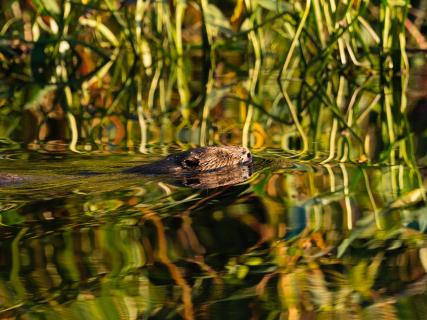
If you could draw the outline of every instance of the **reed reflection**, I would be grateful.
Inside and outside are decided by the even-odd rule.
[[[257,170],[246,183],[238,179],[247,174],[243,166],[237,177],[228,172],[214,178],[210,174],[197,181],[181,180],[181,186],[161,182],[157,190],[151,187],[160,182],[148,181],[89,192],[87,196],[47,199],[4,209],[2,216],[3,229],[0,254],[2,310],[4,316],[35,315],[41,311],[53,318],[63,314],[82,314],[92,318],[108,310],[113,314],[126,314],[130,319],[143,316],[196,318],[230,316],[238,313],[265,317],[272,313],[303,314],[328,310],[334,315],[353,315],[378,312],[395,314],[404,299],[417,299],[423,295],[425,284],[425,213],[420,209],[412,215],[405,214],[406,208],[418,205],[422,199],[412,191],[417,189],[418,180],[412,169],[404,167],[364,167],[348,165],[310,165],[301,163],[296,166],[285,165]],[[224,181],[240,182],[224,188]],[[359,309],[360,300],[370,308]]]

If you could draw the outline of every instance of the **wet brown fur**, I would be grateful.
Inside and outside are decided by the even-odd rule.
[[[214,171],[222,168],[236,166],[244,164],[248,164],[252,162],[252,157],[250,152],[247,148],[234,146],[212,147],[199,147],[175,154],[173,154],[163,159],[150,164],[143,165],[132,168],[125,171],[127,173],[159,174],[176,173],[174,174],[185,173],[197,173]]]

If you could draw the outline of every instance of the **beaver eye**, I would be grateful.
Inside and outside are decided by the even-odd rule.
[[[185,160],[184,161],[184,167],[190,168],[194,168],[198,166],[200,162],[199,161],[198,159],[187,159]]]

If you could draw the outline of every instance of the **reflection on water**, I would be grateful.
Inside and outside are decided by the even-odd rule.
[[[371,167],[338,163],[325,165],[276,159],[256,166],[252,176],[248,167],[176,181],[163,178],[120,174],[74,176],[69,168],[103,172],[115,172],[128,165],[126,158],[114,159],[112,168],[107,168],[106,159],[85,162],[70,158],[57,162],[13,160],[13,173],[32,176],[35,182],[5,186],[0,191],[1,228],[0,237],[0,317],[91,319],[199,318],[204,319],[267,319],[309,317],[344,317],[421,318],[426,307],[426,288],[427,250],[425,232],[427,228],[427,212],[422,203],[423,192],[417,170],[400,165]],[[2,172],[11,171],[3,163]]]
[[[243,182],[247,180],[251,176],[252,172],[252,165],[236,165],[238,166],[225,167],[215,171],[211,172],[200,173],[189,175],[185,175],[181,177],[176,177],[174,182],[179,185],[182,185],[196,189],[211,189],[231,185],[235,185]]]

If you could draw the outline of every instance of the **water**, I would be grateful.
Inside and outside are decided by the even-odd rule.
[[[188,318],[215,319],[342,318],[350,317],[422,319],[427,307],[427,249],[426,245],[427,211],[423,205],[421,189],[426,172],[400,164],[371,166],[332,162],[328,164],[292,158],[288,154],[267,150],[255,152],[257,163],[250,175],[222,186],[178,183],[167,177],[121,174],[121,170],[137,163],[154,161],[159,158],[159,152],[135,156],[123,152],[107,155],[77,155],[70,152],[41,154],[10,150],[4,153],[0,171],[27,177],[18,183],[4,185],[0,190],[0,294],[1,318],[43,319],[170,319]]]

